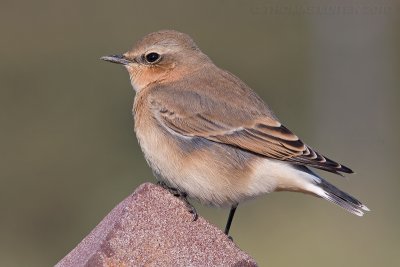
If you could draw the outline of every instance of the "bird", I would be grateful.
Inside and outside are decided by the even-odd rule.
[[[146,34],[126,53],[101,57],[102,60],[123,65],[129,73],[130,81],[135,93],[133,106],[134,128],[135,133],[146,160],[160,184],[184,200],[193,216],[193,220],[197,220],[197,213],[194,207],[188,202],[187,197],[206,205],[231,208],[225,228],[225,234],[228,235],[237,206],[244,201],[269,193],[281,191],[300,192],[327,200],[358,216],[363,216],[368,207],[349,194],[340,190],[311,169],[318,169],[340,175],[354,173],[351,169],[324,156],[309,146],[283,124],[264,101],[244,82],[233,74],[216,66],[213,62],[197,45],[189,35],[173,30],[163,30]]]

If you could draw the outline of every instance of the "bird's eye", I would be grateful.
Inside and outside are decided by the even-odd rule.
[[[157,62],[160,58],[160,55],[158,53],[152,52],[150,54],[149,52],[146,56],[145,54],[145,60],[149,63],[153,63]]]

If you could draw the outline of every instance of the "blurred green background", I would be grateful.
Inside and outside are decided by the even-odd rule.
[[[143,34],[162,29],[175,29],[190,34],[216,64],[236,74],[254,88],[275,111],[280,119],[309,144],[330,157],[351,166],[357,172],[347,179],[324,173],[330,181],[364,201],[373,211],[360,219],[325,201],[300,194],[288,193],[275,193],[239,206],[232,229],[235,242],[264,266],[399,266],[400,238],[399,120],[400,72],[400,9],[398,3],[387,1],[248,1],[243,0],[207,1],[25,1],[2,0],[0,11],[0,150],[0,266],[52,266],[70,251],[118,203],[133,191],[142,182],[155,180],[145,162],[133,132],[131,108],[134,95],[126,72],[123,68],[100,61],[99,56],[127,51]],[[198,206],[200,213],[222,229],[229,211]]]

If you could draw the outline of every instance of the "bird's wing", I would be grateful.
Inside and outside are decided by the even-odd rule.
[[[274,159],[285,161],[317,168],[341,175],[339,172],[352,173],[352,170],[318,153],[305,144],[293,133],[279,122],[262,101],[254,93],[242,95],[240,101],[232,104],[232,101],[216,102],[215,97],[201,91],[179,90],[172,88],[165,87],[154,91],[149,101],[154,117],[166,128],[174,133],[188,137],[201,137],[212,141],[229,145],[260,155]]]

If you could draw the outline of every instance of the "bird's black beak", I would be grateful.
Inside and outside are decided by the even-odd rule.
[[[104,56],[100,58],[101,60],[108,61],[113,63],[126,65],[130,63],[132,63],[132,61],[127,58],[123,55],[112,55],[108,56]]]

